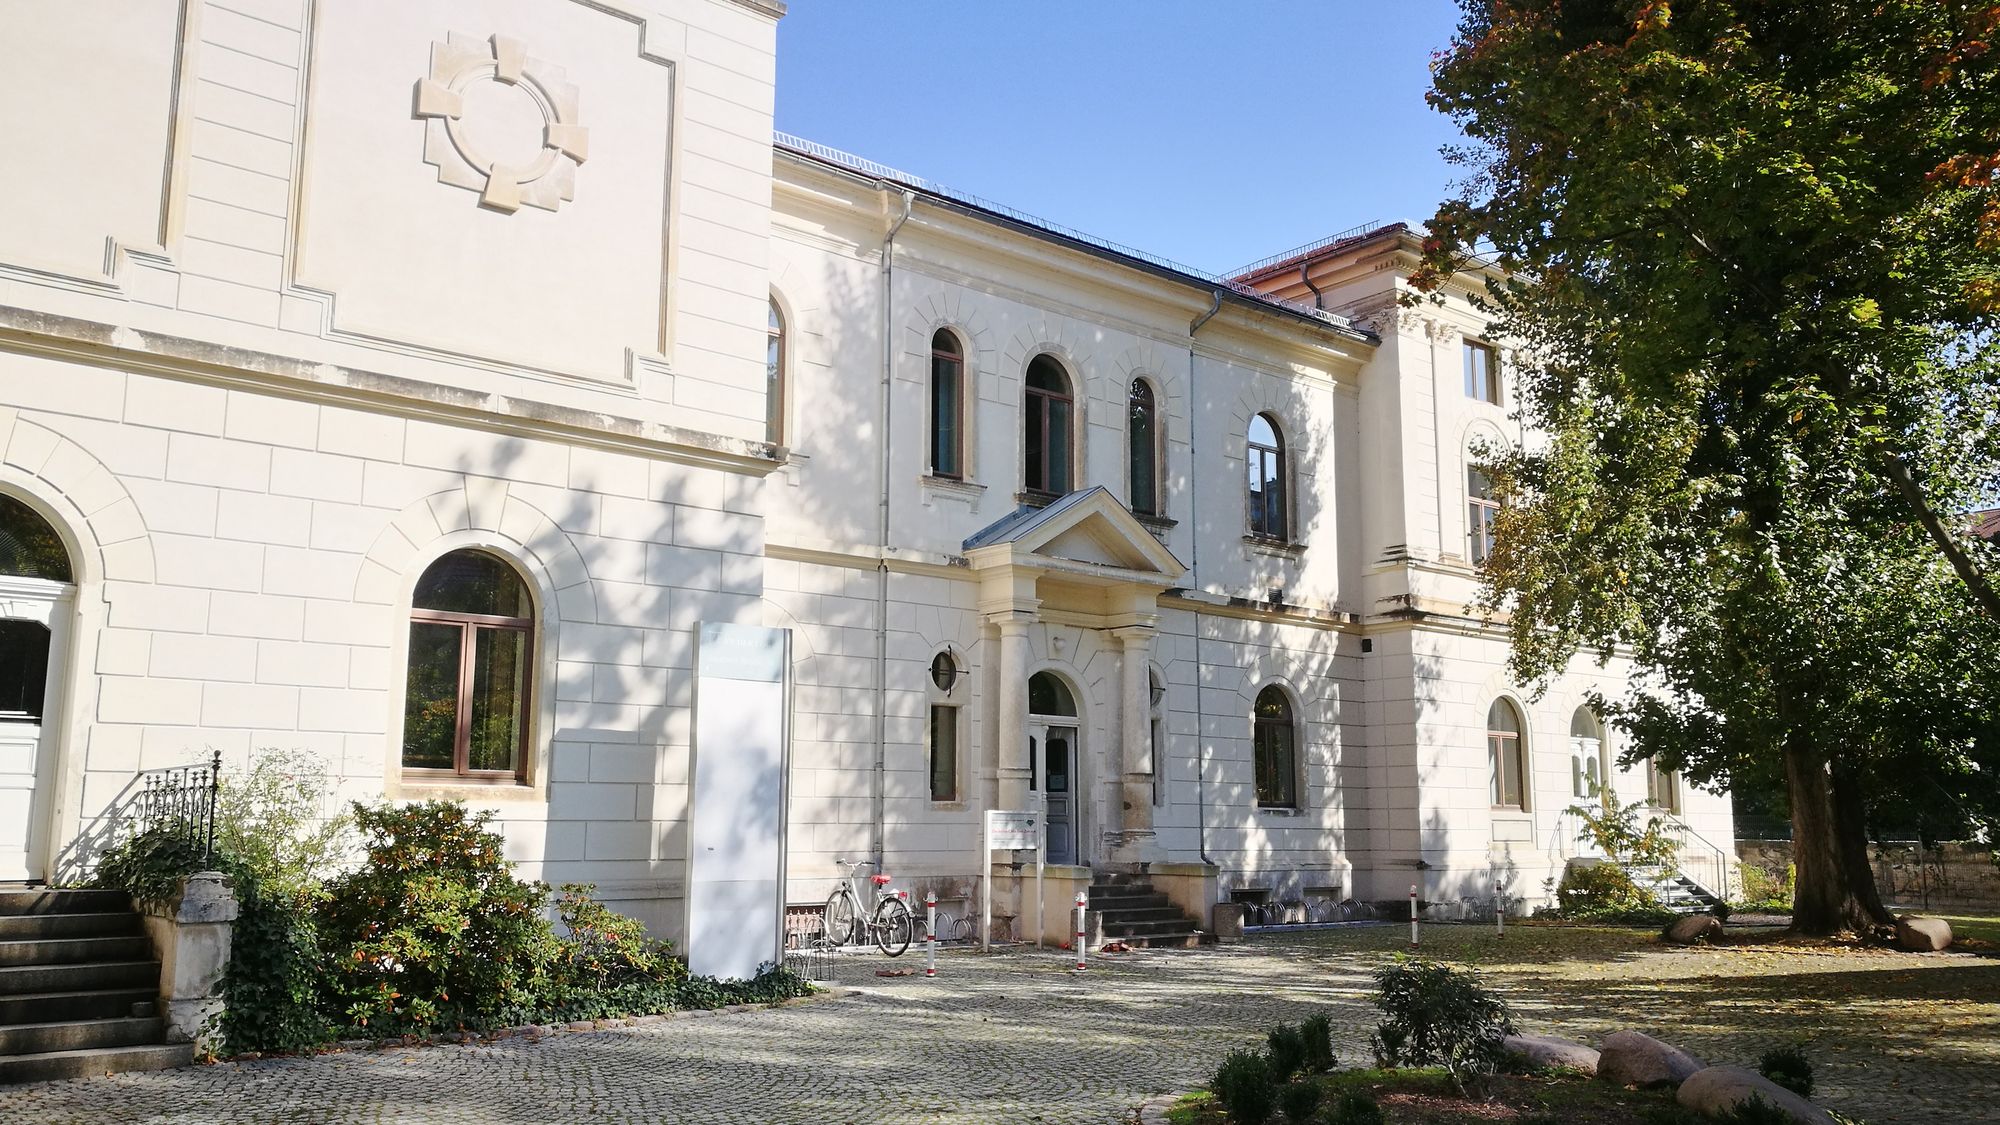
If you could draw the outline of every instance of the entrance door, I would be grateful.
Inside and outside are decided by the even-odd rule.
[[[0,881],[39,880],[47,875],[47,819],[54,773],[56,669],[63,665],[67,627],[75,592],[67,553],[51,524],[26,504],[0,492]]]
[[[1045,782],[1047,847],[1048,863],[1069,865],[1076,863],[1075,826],[1076,795],[1074,789],[1075,729],[1056,727],[1047,730],[1043,746],[1042,777]]]

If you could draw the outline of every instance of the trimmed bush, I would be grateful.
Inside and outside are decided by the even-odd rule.
[[[1723,1125],[1797,1125],[1790,1113],[1754,1095],[1746,1100],[1738,1103],[1728,1111],[1714,1116],[1713,1120]]]
[[[1304,1048],[1304,1069],[1309,1073],[1324,1073],[1332,1071],[1337,1063],[1331,1040],[1331,1019],[1323,1012],[1307,1017],[1299,1026]]]
[[[1306,1051],[1304,1039],[1297,1027],[1289,1024],[1279,1024],[1267,1033],[1267,1044],[1269,1064],[1274,1080],[1283,1083],[1299,1073],[1304,1064]]]
[[[1222,1105],[1230,1120],[1245,1125],[1261,1125],[1271,1116],[1277,1093],[1277,1084],[1268,1061],[1261,1052],[1238,1050],[1230,1053],[1219,1066],[1211,1085],[1217,1099]]]
[[[1799,1045],[1775,1048],[1764,1053],[1759,1061],[1759,1072],[1768,1080],[1804,1098],[1810,1099],[1815,1088],[1814,1067]]]
[[[1302,1125],[1310,1121],[1322,1099],[1322,1092],[1317,1083],[1308,1081],[1290,1084],[1281,1088],[1279,1095],[1280,1106],[1288,1121]]]
[[[1363,1091],[1351,1090],[1342,1094],[1327,1118],[1328,1125],[1385,1125],[1385,1117],[1379,1105],[1372,1096]]]
[[[1384,1067],[1442,1066],[1462,1093],[1466,1079],[1496,1074],[1506,1059],[1501,1040],[1515,1031],[1505,1003],[1483,990],[1475,974],[1427,960],[1399,958],[1399,962],[1375,973],[1379,989],[1376,1004],[1385,1014],[1373,1038],[1377,1058]]]

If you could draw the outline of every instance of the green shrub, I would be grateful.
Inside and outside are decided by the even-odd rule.
[[[1378,1103],[1366,1091],[1350,1090],[1343,1093],[1327,1118],[1328,1125],[1385,1125],[1385,1117]]]
[[[1813,1065],[1799,1045],[1780,1047],[1767,1051],[1760,1057],[1759,1070],[1762,1075],[1774,1083],[1804,1098],[1811,1098],[1815,1086]]]
[[[543,883],[519,880],[502,853],[502,839],[487,828],[491,813],[470,813],[461,803],[433,801],[398,807],[353,806],[354,819],[363,836],[365,859],[358,870],[331,881],[318,913],[320,935],[329,957],[328,1003],[353,1025],[386,1034],[417,1033],[486,1022],[505,1007],[531,1005],[562,950],[543,909],[550,889]]]
[[[1713,1116],[1713,1120],[1721,1125],[1795,1125],[1795,1120],[1790,1113],[1754,1095],[1746,1100],[1738,1103],[1730,1110]]]
[[[1795,868],[1789,864],[1784,876],[1777,876],[1766,869],[1753,864],[1745,864],[1740,867],[1741,889],[1737,910],[1779,913],[1789,913],[1793,906],[1793,883]]]
[[[681,963],[670,957],[671,944],[648,937],[643,923],[612,911],[594,898],[595,885],[570,883],[562,885],[556,911],[564,933],[551,974],[557,986],[571,988],[599,988],[641,980],[674,980],[686,976]]]
[[[353,823],[344,809],[325,816],[325,803],[334,786],[322,759],[308,751],[258,749],[247,771],[222,773],[217,800],[216,847],[249,866],[274,896],[315,899],[326,881],[351,859]]]
[[[1610,920],[1656,913],[1667,913],[1656,895],[1648,889],[1637,884],[1624,868],[1608,861],[1594,864],[1571,864],[1565,870],[1556,893],[1560,917],[1579,920]]]
[[[1322,1091],[1317,1083],[1308,1081],[1286,1085],[1280,1089],[1279,1096],[1280,1106],[1287,1120],[1302,1125],[1310,1121],[1322,1099]]]
[[[1231,1121],[1247,1125],[1261,1125],[1271,1116],[1277,1092],[1277,1082],[1264,1055],[1257,1051],[1237,1050],[1230,1053],[1219,1067],[1212,1083],[1212,1089]]]
[[[1385,1015],[1372,1038],[1378,1059],[1383,1066],[1402,1067],[1443,1066],[1457,1089],[1464,1091],[1466,1079],[1496,1074],[1505,1059],[1501,1040],[1514,1029],[1505,1004],[1482,989],[1475,974],[1424,959],[1402,959],[1374,974],[1380,990],[1376,1002]]]
[[[1325,1073],[1334,1069],[1337,1063],[1331,1040],[1331,1020],[1325,1013],[1317,1013],[1305,1019],[1300,1026],[1300,1033],[1304,1047],[1304,1069],[1309,1073]]]
[[[1302,1070],[1306,1052],[1304,1040],[1298,1028],[1289,1024],[1280,1024],[1270,1030],[1267,1035],[1268,1062],[1274,1079],[1281,1083],[1287,1081]]]

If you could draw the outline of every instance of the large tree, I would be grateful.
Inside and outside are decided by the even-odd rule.
[[[1798,879],[1795,928],[1818,934],[1886,921],[1865,858],[1867,814],[1929,784],[1955,802],[1980,793],[2000,651],[1996,553],[1967,533],[1962,514],[1992,497],[2000,456],[1995,331],[2000,321],[2000,51],[2000,5],[1949,0],[1463,0],[1458,36],[1437,62],[1432,100],[1470,139],[1453,157],[1470,172],[1462,195],[1439,208],[1420,286],[1442,291],[1475,253],[1501,267],[1486,293],[1500,332],[1521,343],[1515,401],[1543,443],[1492,454],[1503,510],[1498,548],[1486,569],[1485,607],[1511,621],[1516,675],[1543,681],[1581,649],[1630,648],[1642,674],[1639,689],[1604,705],[1644,755],[1717,785],[1782,777],[1791,800]]]

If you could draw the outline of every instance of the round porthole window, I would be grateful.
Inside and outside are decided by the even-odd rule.
[[[932,681],[940,691],[949,692],[959,674],[959,670],[950,652],[940,652],[933,659],[930,669]]]

